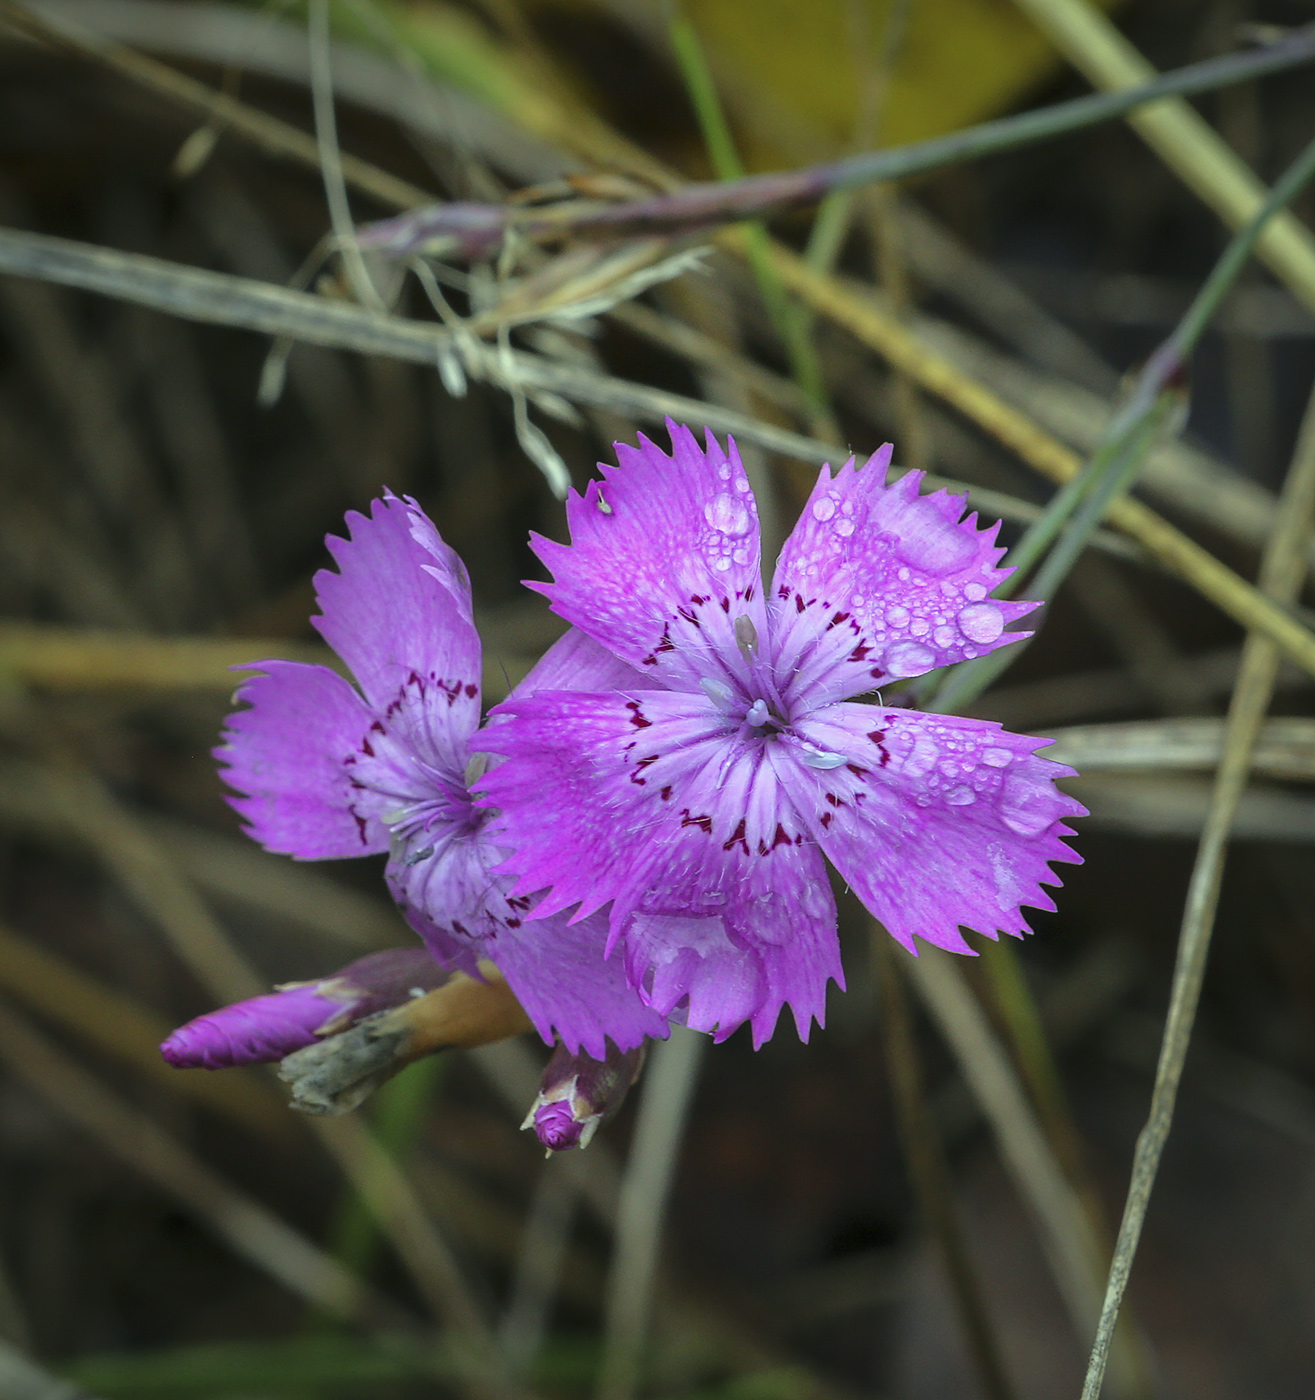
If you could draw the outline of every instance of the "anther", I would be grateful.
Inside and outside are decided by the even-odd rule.
[[[761,727],[768,723],[771,717],[766,701],[761,698],[757,698],[746,712],[746,721],[750,726]]]
[[[713,704],[722,711],[728,711],[733,705],[736,697],[730,686],[723,682],[714,678],[704,678],[700,680],[701,688]]]
[[[741,652],[747,659],[751,659],[756,655],[758,646],[758,637],[755,625],[750,617],[742,614],[735,619],[734,626],[734,633],[737,644]]]

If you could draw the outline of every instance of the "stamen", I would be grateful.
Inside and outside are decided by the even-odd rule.
[[[738,647],[747,660],[756,656],[758,645],[758,637],[755,625],[749,615],[740,615],[734,621],[734,633]]]
[[[735,703],[735,695],[730,686],[723,682],[714,678],[702,678],[699,685],[713,704],[723,711],[729,711]]]
[[[762,726],[767,724],[771,717],[766,701],[760,697],[753,702],[746,714],[746,722],[752,726]]]
[[[831,770],[844,765],[847,761],[845,756],[816,748],[810,745],[805,745],[802,755],[803,762],[808,766],[821,770]]]

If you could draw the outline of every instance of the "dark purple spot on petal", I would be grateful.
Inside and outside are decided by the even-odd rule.
[[[871,648],[869,644],[859,643],[852,651],[847,660],[851,662],[860,662],[866,659],[870,652]]]
[[[706,814],[692,817],[688,809],[683,809],[682,814],[681,827],[697,826],[707,834],[711,834],[712,820],[710,816]]]
[[[829,812],[824,812],[820,818],[820,824],[824,829],[828,829],[833,819],[833,813]]]
[[[478,687],[472,683],[467,683],[464,688],[466,695],[470,698],[474,698],[478,692]]]
[[[746,838],[746,819],[741,818],[732,837],[723,844],[723,851],[729,851],[737,844],[741,845],[746,855],[750,854]]]
[[[519,928],[522,924],[522,921],[518,918],[510,917],[505,921],[507,927],[511,929]]]
[[[843,622],[849,620],[851,614],[844,612],[837,612],[828,623],[826,630],[830,630]]]
[[[626,703],[626,709],[631,712],[629,721],[638,729],[651,727],[651,722],[644,717],[641,711],[640,703],[632,700]]]
[[[670,800],[672,793],[672,787],[669,785],[663,787],[660,792],[660,798],[664,801]]]
[[[795,593],[795,600],[797,613],[801,614],[806,610],[806,605],[800,593]]]

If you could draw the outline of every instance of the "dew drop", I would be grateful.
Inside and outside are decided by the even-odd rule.
[[[723,481],[729,480],[731,475],[731,468],[729,463],[723,463],[718,469],[718,476]]]
[[[901,765],[902,775],[913,778],[923,777],[933,769],[940,755],[937,745],[927,733],[919,733],[916,737],[913,747]]]
[[[729,556],[720,556],[713,561],[713,568],[719,572],[726,572],[730,567],[732,562]]]
[[[893,627],[902,628],[908,624],[910,616],[909,610],[903,606],[897,605],[887,609],[886,620]]]
[[[920,637],[926,635],[930,629],[930,624],[925,617],[915,617],[909,626],[909,630],[912,635]]]
[[[853,520],[848,518],[840,518],[835,525],[835,533],[842,537],[848,537],[854,533],[855,526]]]
[[[970,582],[965,586],[964,591],[966,597],[971,601],[979,601],[985,598],[987,589],[982,584],[975,582]]]
[[[962,632],[969,640],[982,644],[988,644],[998,639],[1004,630],[1004,617],[999,608],[988,602],[977,602],[965,607],[958,616],[958,624]]]
[[[1000,796],[999,811],[1001,819],[1012,831],[1025,838],[1036,837],[1051,824],[1055,814],[1055,799],[1047,784],[1042,784],[1017,770],[1005,782]]]
[[[970,786],[961,784],[950,790],[945,796],[945,801],[951,806],[966,806],[972,804],[976,799],[976,794]]]
[[[704,506],[705,519],[712,528],[726,535],[738,537],[747,534],[751,525],[751,518],[744,504],[734,496],[724,493],[717,496]]]
[[[992,747],[985,750],[982,755],[982,762],[993,768],[1004,768],[1012,761],[1012,755],[1010,751],[997,747]]]
[[[851,597],[851,606],[857,608],[863,606],[866,600],[864,595],[856,594]]]
[[[947,520],[929,497],[905,496],[888,493],[882,507],[882,524],[896,535],[896,552],[902,560],[935,576],[945,576],[967,565],[977,550],[975,533]]]
[[[834,516],[836,509],[836,503],[834,498],[830,496],[824,496],[815,501],[811,508],[813,516],[817,521],[822,522],[829,520]]]
[[[916,642],[904,641],[895,644],[886,655],[885,668],[892,677],[897,679],[920,675],[931,669],[935,663],[935,655],[930,649]]]
[[[947,648],[951,646],[955,640],[955,635],[951,629],[947,626],[936,627],[933,633],[933,639],[938,647]]]
[[[732,558],[735,564],[742,566],[746,566],[750,562],[751,554],[747,546],[742,545],[733,550],[732,554]]]

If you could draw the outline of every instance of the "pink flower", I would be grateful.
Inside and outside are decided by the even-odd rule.
[[[493,837],[511,852],[505,867],[519,877],[513,893],[548,891],[536,911],[589,919],[610,902],[608,947],[651,1009],[723,1038],[747,1019],[757,1045],[771,1035],[783,1004],[791,1005],[801,1036],[823,1018],[828,980],[842,981],[835,910],[824,857],[900,943],[915,953],[915,938],[967,953],[960,926],[1019,935],[1028,930],[1020,906],[1055,907],[1040,885],[1057,883],[1047,862],[1074,859],[1061,819],[1084,811],[1052,781],[1072,771],[1034,755],[1044,741],[1014,736],[987,722],[857,702],[883,683],[977,656],[1017,639],[1006,627],[1035,605],[992,600],[1002,550],[945,491],[922,497],[916,472],[887,487],[888,447],[862,468],[824,469],[764,591],[755,502],[737,453],[671,424],[671,457],[643,438],[566,506],[573,544],[533,541],[556,582],[540,586],[556,612],[612,654],[629,676],[608,686],[538,684],[509,698],[479,742],[508,760],[482,778],[480,805],[499,810]]]
[[[494,872],[509,853],[490,839],[488,815],[473,804],[467,777],[484,771],[485,757],[471,754],[480,719],[481,651],[465,568],[415,503],[390,496],[374,502],[369,516],[348,513],[349,539],[327,539],[339,571],[322,570],[315,579],[321,614],[314,624],[351,671],[359,689],[326,667],[277,660],[258,663],[264,673],[242,684],[237,697],[249,707],[232,714],[218,756],[250,835],[267,848],[307,860],[389,853],[385,878],[402,911],[440,964],[476,975],[481,959],[495,964],[542,1035],[603,1059],[609,1038],[623,1050],[666,1032],[665,1020],[639,999],[617,964],[604,961],[605,919],[539,918],[533,893],[510,893],[511,878]],[[547,654],[520,689],[538,684],[610,688],[629,671],[582,634],[570,633]]]

